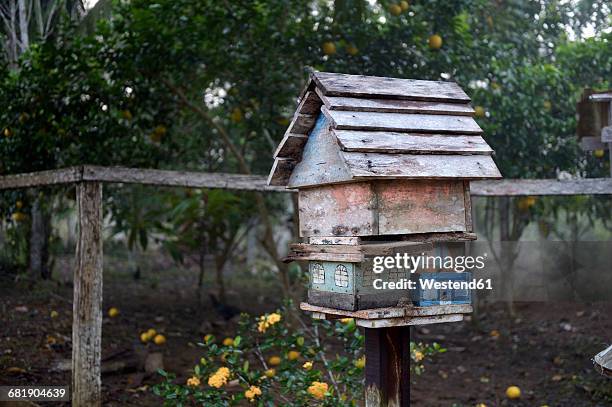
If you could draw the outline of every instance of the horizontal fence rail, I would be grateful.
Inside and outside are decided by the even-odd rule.
[[[268,186],[266,176],[220,173],[213,173],[118,167],[91,166],[87,165],[60,169],[4,176],[0,177],[0,190],[36,187],[63,184],[70,184],[84,182],[123,183],[175,187],[200,188],[211,188],[233,190],[271,192],[296,192],[279,186]],[[592,178],[567,180],[545,179],[512,179],[477,181],[471,181],[471,196],[516,196],[539,195],[603,195],[612,194],[612,178]]]

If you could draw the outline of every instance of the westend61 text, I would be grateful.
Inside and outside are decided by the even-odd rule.
[[[426,279],[419,279],[418,282],[421,290],[429,290],[433,289],[438,290],[493,290],[491,279],[473,279],[469,281],[455,281],[451,280],[443,281],[428,278]],[[384,281],[381,279],[375,279],[373,282],[374,289],[381,290],[415,290],[417,287],[417,281],[413,280],[403,279],[396,281]]]
[[[411,273],[415,273],[419,269],[442,269],[451,271],[462,272],[471,269],[483,269],[485,266],[486,254],[482,256],[434,256],[422,254],[417,256],[411,255],[407,253],[398,253],[394,256],[377,256],[373,258],[373,272],[378,274],[382,273],[385,269],[403,269],[410,270]]]

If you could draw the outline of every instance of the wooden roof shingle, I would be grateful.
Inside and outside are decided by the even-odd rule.
[[[469,103],[470,99],[456,83],[315,72],[303,93],[294,116],[274,155],[275,162],[268,180],[269,185],[283,185],[291,188],[310,187],[318,185],[373,179],[477,179],[502,178],[491,156],[493,151],[481,136],[482,130],[473,118],[474,111]]]

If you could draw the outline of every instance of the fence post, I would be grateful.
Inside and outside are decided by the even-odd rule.
[[[365,350],[366,356],[365,379],[365,407],[406,407],[410,405],[410,326],[399,326],[384,328],[365,328]]]
[[[103,269],[102,214],[102,184],[98,182],[80,182],[77,186],[78,230],[76,252],[76,263],[74,273],[74,299],[73,303],[72,352],[72,407],[90,406],[92,407],[101,406],[101,347],[103,282],[102,273]]]

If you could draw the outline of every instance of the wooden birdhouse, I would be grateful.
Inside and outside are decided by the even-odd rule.
[[[499,178],[500,174],[491,156],[493,151],[481,137],[482,131],[474,119],[470,99],[458,85],[452,82],[428,81],[315,72],[300,98],[296,113],[275,153],[275,161],[268,180],[270,185],[281,185],[298,190],[299,232],[309,242],[294,246],[290,259],[308,260],[311,279],[309,303],[356,309],[397,303],[398,299],[389,297],[365,299],[371,273],[369,258],[388,251],[415,250],[411,243],[473,240],[469,180]],[[427,248],[417,245],[419,250],[435,250],[435,245]],[[404,278],[400,273],[390,278]]]
[[[582,149],[586,151],[602,150],[606,148],[606,143],[612,142],[612,124],[611,120],[612,90],[600,92],[594,92],[591,88],[586,88],[583,92],[581,100],[577,104],[576,108],[578,117],[577,129],[577,133]]]

